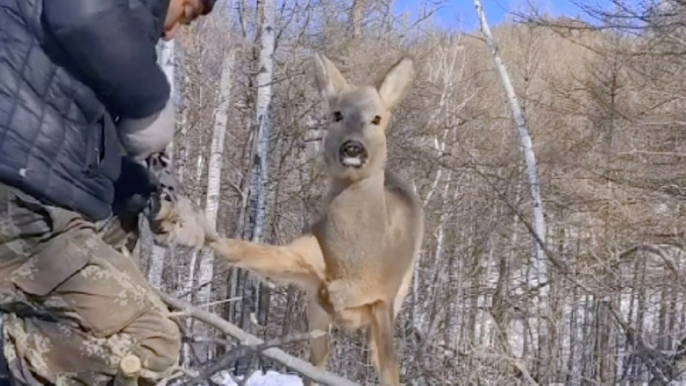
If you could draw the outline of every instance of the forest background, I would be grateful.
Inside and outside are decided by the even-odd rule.
[[[403,382],[409,385],[611,385],[665,384],[677,377],[686,330],[686,247],[684,240],[686,209],[686,81],[686,3],[682,0],[551,0],[540,3],[484,1],[485,11],[528,124],[536,157],[546,229],[544,261],[537,260],[529,179],[508,102],[481,33],[473,2],[462,0],[218,0],[215,13],[185,30],[173,42],[159,44],[159,59],[172,83],[177,112],[176,135],[170,148],[178,180],[224,236],[284,244],[299,234],[316,216],[326,184],[318,155],[326,121],[325,105],[314,88],[312,54],[317,51],[329,57],[349,80],[358,83],[373,81],[404,54],[414,58],[417,76],[407,96],[394,112],[389,133],[389,167],[413,183],[427,214],[425,240],[410,292],[396,323],[396,346],[401,359]],[[148,279],[158,288],[217,314],[266,340],[307,330],[304,294],[292,287],[274,287],[260,278],[217,261],[211,252],[154,247],[147,234],[138,252]],[[363,385],[377,382],[368,358],[363,333],[335,332],[329,369]],[[192,339],[208,331],[189,321],[183,359],[190,366],[220,356],[225,348],[211,340]],[[238,374],[263,366],[279,370],[279,365],[249,356],[235,364]],[[287,344],[283,350],[307,359],[307,341]]]

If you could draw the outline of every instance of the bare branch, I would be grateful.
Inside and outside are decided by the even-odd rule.
[[[263,345],[264,341],[252,335],[247,333],[241,329],[216,315],[202,310],[188,303],[158,291],[160,296],[164,302],[174,309],[186,311],[189,316],[215,327],[224,333],[235,338],[244,344],[249,345]],[[282,364],[288,368],[301,374],[305,377],[321,384],[331,386],[360,386],[353,382],[329,372],[321,370],[307,362],[294,357],[275,347],[271,347],[263,350],[261,354],[266,357],[276,361]]]

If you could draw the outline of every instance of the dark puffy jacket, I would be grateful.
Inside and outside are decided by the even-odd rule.
[[[121,181],[131,174],[121,156],[114,120],[121,116],[135,118],[146,117],[162,109],[169,97],[170,87],[162,71],[156,64],[155,46],[161,34],[169,0],[1,0],[0,5],[0,182],[17,187],[45,202],[77,211],[94,222],[111,215],[115,192],[114,184],[127,185]]]

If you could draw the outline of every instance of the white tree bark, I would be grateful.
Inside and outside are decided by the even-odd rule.
[[[178,98],[175,77],[174,41],[167,42],[161,41],[158,47],[158,62],[166,76],[171,88],[170,98],[175,102]],[[162,288],[162,279],[166,252],[166,248],[158,246],[153,243],[151,250],[150,263],[148,274],[148,280],[154,288]],[[166,150],[169,155],[173,156],[173,142],[168,145]]]
[[[223,60],[219,90],[220,102],[215,112],[215,116],[208,170],[208,181],[205,210],[205,215],[210,226],[216,228],[217,217],[220,197],[221,173],[224,153],[224,141],[231,101],[231,90],[235,51],[231,50]],[[214,256],[212,250],[206,249],[201,254],[200,265],[198,275],[198,283],[203,284],[211,281],[214,273]],[[210,303],[211,285],[207,284],[199,291],[198,296],[199,303]]]
[[[436,83],[440,83],[442,87],[438,105],[429,118],[429,125],[432,129],[444,126],[440,134],[435,134],[433,140],[433,147],[435,151],[436,157],[441,157],[446,151],[448,135],[454,133],[457,123],[453,117],[462,108],[463,104],[456,105],[448,102],[455,99],[456,84],[463,80],[465,64],[465,54],[453,49],[453,43],[437,49],[436,57],[432,57],[428,64],[429,81]],[[428,333],[425,328],[427,324],[426,315],[432,300],[424,300],[420,305],[419,296],[421,276],[421,257],[415,264],[413,293],[415,322],[414,328],[423,333]],[[441,181],[445,183],[441,197],[442,204],[444,208],[451,179],[452,173],[448,172],[447,178],[443,178],[444,167],[438,165],[436,173],[422,204],[425,208],[431,201]],[[435,269],[437,269],[442,255],[445,230],[444,225],[447,213],[444,209],[441,213],[437,234],[437,246],[432,264],[435,268],[429,276],[429,282],[433,284],[433,280],[437,275]],[[428,251],[423,250],[420,257],[425,254],[429,255]],[[460,67],[456,67],[459,59],[462,63]],[[459,48],[459,38],[455,46]]]
[[[485,39],[503,87],[506,93],[513,118],[516,124],[520,141],[520,147],[523,154],[527,169],[532,199],[533,215],[533,229],[536,234],[533,241],[534,247],[533,267],[537,275],[538,284],[548,282],[548,277],[543,246],[537,241],[546,242],[546,230],[540,184],[537,168],[537,163],[529,130],[525,115],[519,103],[509,75],[498,51],[498,47],[492,35],[480,0],[474,0],[476,10]]]
[[[208,169],[208,181],[205,208],[205,215],[210,226],[216,229],[220,198],[221,176],[224,153],[224,143],[231,101],[232,79],[235,54],[235,50],[230,50],[223,60],[219,88],[219,103],[215,111],[213,130]],[[195,269],[196,261],[200,256],[200,262],[197,275],[197,285],[201,286],[197,294],[197,300],[199,304],[207,304],[211,302],[212,288],[211,282],[214,274],[214,253],[209,249],[204,249],[198,253],[197,251],[192,254],[187,282],[184,287],[186,294],[194,289]],[[188,364],[190,357],[189,345],[184,345],[183,352],[184,363]],[[202,169],[199,164],[198,173],[199,178]],[[187,327],[192,328],[190,319],[187,323]],[[205,331],[207,326],[196,326]],[[199,163],[202,164],[202,157],[199,155]]]
[[[188,168],[189,153],[190,145],[190,139],[188,133],[188,115],[189,109],[183,108],[184,104],[184,86],[190,82],[183,66],[185,53],[182,47],[175,47],[174,56],[177,63],[175,77],[177,80],[179,90],[176,93],[179,97],[177,101],[177,111],[181,110],[178,123],[180,131],[180,136],[183,140],[183,143],[177,142],[177,150],[179,156],[175,163],[176,174],[177,182],[180,186],[184,186],[185,179]]]
[[[198,250],[194,250],[191,254],[190,261],[188,265],[188,274],[186,282],[179,294],[187,294],[187,299],[193,299],[193,294],[194,282],[196,275],[196,267],[200,254]],[[191,365],[191,355],[189,343],[184,343],[182,351],[182,363],[187,367]],[[203,160],[202,153],[200,153],[197,158],[196,165],[196,171],[195,180],[200,181],[202,177],[203,167]],[[193,320],[186,320],[186,326],[189,331],[192,329]],[[199,201],[195,204],[200,205]]]
[[[260,47],[256,80],[257,90],[254,121],[256,125],[253,140],[252,162],[249,199],[248,204],[248,219],[247,228],[250,241],[261,242],[264,235],[266,215],[267,192],[269,159],[271,128],[269,113],[272,96],[273,62],[275,39],[275,26],[276,0],[263,0],[262,7],[262,17],[260,25]],[[251,319],[259,316],[259,311],[263,306],[260,302],[261,297],[259,283],[248,273],[239,291],[244,300],[241,315],[241,327],[249,330],[253,329]],[[248,370],[244,367],[249,363],[240,363],[236,365],[239,373]],[[254,304],[254,313],[252,313],[250,304]]]
[[[268,182],[268,165],[269,141],[271,133],[271,123],[269,119],[269,108],[272,97],[273,60],[275,41],[275,27],[274,23],[276,10],[276,0],[264,0],[263,11],[264,18],[261,25],[260,48],[257,81],[257,94],[255,116],[255,121],[257,125],[257,134],[255,139],[256,149],[255,153],[256,159],[252,169],[251,186],[251,239],[257,242],[261,241],[263,236],[266,214],[266,186]]]

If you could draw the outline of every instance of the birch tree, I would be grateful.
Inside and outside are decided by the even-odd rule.
[[[222,164],[224,153],[224,141],[231,101],[232,70],[234,65],[235,52],[232,48],[223,60],[219,90],[220,102],[216,110],[215,114],[208,171],[208,180],[205,209],[205,215],[210,226],[216,228],[219,206]],[[198,281],[202,284],[209,283],[213,278],[214,257],[211,250],[205,249],[201,255],[200,265],[198,275]],[[208,303],[211,299],[212,284],[207,284],[198,292],[198,300],[203,303]]]
[[[254,158],[251,173],[250,231],[250,237],[252,241],[258,242],[262,241],[265,226],[267,193],[266,189],[269,179],[269,162],[268,158],[270,147],[271,124],[269,114],[269,109],[272,97],[273,60],[275,41],[275,27],[274,23],[276,10],[276,0],[265,0],[262,5],[262,19],[260,33],[260,44],[257,80],[257,94],[255,106],[255,119],[256,129]]]
[[[506,93],[511,113],[516,125],[520,141],[520,147],[522,151],[528,174],[533,211],[534,248],[535,254],[533,260],[534,267],[538,275],[536,284],[540,285],[549,281],[545,261],[544,245],[546,238],[546,229],[541,192],[541,186],[538,174],[538,167],[529,128],[523,111],[520,105],[509,75],[500,55],[497,44],[492,35],[480,0],[474,0],[475,7],[479,18],[481,29],[483,33],[499,78]]]
[[[552,331],[545,324],[548,318],[543,315],[549,313],[548,302],[549,279],[547,271],[545,251],[546,233],[546,227],[541,196],[541,186],[538,171],[538,167],[526,115],[521,107],[507,70],[499,53],[498,45],[492,35],[480,0],[473,0],[480,23],[481,28],[499,79],[506,94],[512,117],[516,125],[520,143],[520,148],[527,168],[531,197],[533,217],[532,264],[535,276],[531,287],[538,287],[541,299],[534,308],[539,310],[533,323],[538,331],[538,343],[541,372],[545,378],[548,374],[548,368],[551,362],[548,357],[552,350]],[[548,359],[545,363],[542,358]]]
[[[177,95],[178,89],[175,77],[175,44],[173,40],[171,41],[161,41],[158,46],[158,61],[170,85],[170,98],[174,105],[179,96]],[[166,248],[156,245],[150,240],[151,244],[150,255],[150,261],[148,273],[148,279],[155,288],[161,288],[165,260]],[[168,145],[166,151],[170,157],[173,153],[173,142]]]
[[[216,228],[221,194],[220,193],[225,136],[231,103],[231,96],[235,50],[231,48],[222,63],[219,90],[219,102],[215,112],[207,175],[207,189],[205,201],[205,216],[211,228]],[[199,288],[197,295],[197,301],[203,305],[209,305],[212,300],[212,280],[214,273],[214,252],[207,248],[199,252],[200,260],[197,276],[197,281]],[[185,288],[185,292],[192,292],[195,275],[195,269],[198,253],[193,253],[189,269],[189,274]],[[184,347],[184,359],[188,362],[188,347]]]
[[[256,96],[254,118],[253,156],[252,158],[248,215],[247,234],[249,239],[255,242],[263,241],[266,223],[267,209],[267,186],[269,182],[269,160],[271,129],[271,122],[269,114],[272,94],[273,69],[275,42],[275,23],[276,4],[275,0],[264,0],[258,8],[258,14],[261,13],[259,35],[259,50],[256,80]],[[260,302],[259,283],[246,276],[243,285],[243,296],[242,327],[248,329],[252,323],[250,309],[259,310],[261,306]]]

